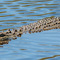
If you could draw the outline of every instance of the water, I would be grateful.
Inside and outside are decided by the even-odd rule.
[[[60,60],[60,29],[52,29],[54,30],[44,31],[40,33],[36,33],[28,34],[30,33],[24,34],[20,37],[19,37],[15,40],[8,41],[8,44],[0,45],[0,60]],[[20,29],[18,28],[24,25],[28,25],[27,24],[35,22],[39,20],[40,19],[44,19],[42,18],[54,16],[59,17],[60,15],[60,1],[58,0],[8,0],[10,1],[6,0],[0,0],[0,33],[3,29],[5,32],[8,28],[13,29]]]

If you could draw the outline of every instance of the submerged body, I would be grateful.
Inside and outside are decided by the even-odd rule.
[[[19,28],[21,29],[17,30],[16,29],[11,31],[10,30],[9,28],[8,31],[4,32],[0,32],[0,42],[2,40],[6,40],[6,39],[15,37],[16,39],[17,36],[21,36],[22,34],[27,32],[31,33],[44,31],[47,30],[56,29],[60,28],[60,17],[55,17],[57,18],[53,17],[54,18],[47,18],[41,19],[41,20],[34,23],[28,24],[30,25],[25,25]]]

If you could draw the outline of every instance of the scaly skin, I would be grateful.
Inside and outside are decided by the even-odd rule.
[[[28,24],[30,25],[25,25],[19,28],[21,29],[17,30],[12,30],[11,32],[9,28],[8,31],[4,32],[0,32],[0,41],[4,40],[2,41],[4,41],[10,38],[16,39],[16,36],[20,36],[24,33],[29,32],[30,33],[39,32],[47,30],[56,29],[60,29],[60,17],[55,17],[51,18],[47,18],[41,19],[41,20],[34,23]]]

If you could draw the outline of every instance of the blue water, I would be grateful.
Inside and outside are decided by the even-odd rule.
[[[45,31],[38,33],[34,33],[28,34],[30,33],[24,34],[20,37],[16,37],[18,38],[14,40],[12,39],[11,41],[7,41],[8,44],[6,44],[0,45],[0,60],[60,60],[60,29],[54,29],[46,31]],[[20,26],[21,28],[21,26],[29,24],[37,21],[44,18],[49,17],[55,16],[58,17],[60,16],[60,1],[58,0],[0,0],[0,33],[3,29],[5,32],[8,28],[13,29],[19,29]]]

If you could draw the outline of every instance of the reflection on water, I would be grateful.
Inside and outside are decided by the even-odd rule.
[[[60,1],[58,0],[31,0],[33,1],[27,0],[13,0],[7,1],[9,0],[2,0],[4,1],[1,0],[0,5],[0,21],[6,21],[6,22],[0,22],[0,25],[4,26],[6,27],[4,28],[0,26],[1,28],[0,30],[4,29],[8,29],[8,28],[7,26],[6,28],[7,24],[8,21],[9,27],[10,28],[15,28],[21,26],[21,23],[20,25],[18,24],[19,22],[22,23],[21,19],[22,20],[24,20],[27,24],[30,23],[29,21],[30,20],[32,19],[33,21],[32,20],[31,23],[35,21],[46,17],[56,16],[60,16],[60,2],[59,4]],[[9,20],[10,22],[13,21],[12,23],[14,24],[11,24],[10,25]],[[17,23],[16,27],[15,25],[14,22],[15,23]],[[23,25],[25,25],[24,23]],[[12,25],[12,27],[10,26]],[[20,21],[17,21],[18,20]],[[27,21],[26,22],[26,20],[27,20]],[[1,23],[2,23],[3,24],[1,24]],[[28,20],[28,19],[29,19],[29,20]]]
[[[0,41],[0,44],[4,43],[4,45],[0,45],[0,60],[60,60],[60,29],[56,29],[52,30],[46,31],[39,33],[34,33],[30,34],[26,33],[28,34],[23,34],[22,37],[18,37],[17,39],[13,40],[13,38],[10,42],[10,40],[4,41]],[[30,23],[32,23],[38,21],[40,19],[42,19],[46,17],[56,16],[59,17],[60,15],[60,1],[58,0],[8,0],[10,1],[6,0],[0,0],[0,33],[3,29],[5,31],[9,28],[13,29],[17,29],[21,26],[26,25]]]
[[[40,59],[40,60],[44,60],[52,58],[59,57],[60,55],[55,55],[51,57],[48,57]]]

